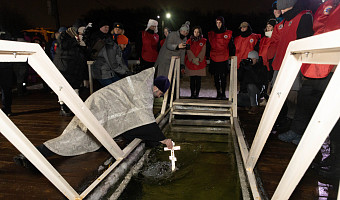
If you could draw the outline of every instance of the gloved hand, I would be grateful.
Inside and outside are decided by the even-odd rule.
[[[193,58],[192,63],[196,64],[194,65],[199,65],[200,63],[199,62],[199,58],[195,57],[197,58]]]
[[[78,36],[77,31],[75,27],[69,27],[66,31],[66,33],[72,37],[73,38],[79,39],[78,38]]]
[[[185,65],[181,64],[180,67],[180,71],[183,76],[185,73]]]

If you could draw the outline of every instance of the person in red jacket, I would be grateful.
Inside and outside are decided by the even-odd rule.
[[[266,78],[267,76],[267,82],[261,90],[262,90],[261,93],[260,98],[264,97],[266,99],[262,102],[266,102],[267,101],[269,97],[267,93],[268,83],[271,81],[273,72],[271,65],[269,65],[269,60],[267,56],[267,52],[269,47],[273,30],[276,24],[276,20],[274,19],[269,19],[269,21],[267,23],[265,30],[265,34],[261,39],[259,46],[259,55],[262,59],[263,65],[266,66],[268,72]]]
[[[301,72],[305,79],[299,92],[297,102],[298,105],[291,128],[288,132],[292,135],[298,135],[291,141],[295,144],[298,144],[301,138],[301,136],[305,130],[332,76],[336,66],[332,65],[314,64],[303,64],[301,68]],[[340,0],[328,0],[321,5],[315,13],[313,17],[314,19],[313,25],[314,35],[316,35],[335,30],[340,29],[340,5],[339,7]],[[327,178],[340,178],[340,164],[339,160],[340,156],[340,124],[339,119],[330,134],[330,155],[319,163],[317,163],[319,174]],[[337,38],[331,38],[332,40]]]
[[[217,99],[226,99],[225,90],[226,92],[226,76],[228,72],[228,61],[230,54],[230,52],[233,48],[232,35],[232,31],[226,29],[225,24],[224,18],[221,16],[216,18],[216,26],[215,30],[209,32],[208,35],[209,42],[211,47],[210,52],[210,67],[212,72],[213,70],[215,86],[217,91]]]
[[[280,68],[289,43],[289,42],[306,37],[313,35],[313,18],[311,13],[307,10],[305,10],[306,6],[304,0],[279,0],[277,3],[277,8],[281,10],[284,18],[283,23],[283,27],[281,31],[281,36],[279,41],[277,50],[276,55],[273,62],[274,75],[273,80],[277,77],[275,76]],[[286,133],[279,134],[278,138],[283,141],[287,142],[291,142],[300,138],[304,128],[298,125],[298,118],[302,117],[300,113],[296,113],[296,105],[298,92],[301,87],[301,75],[298,75],[288,95],[287,100],[288,112],[287,116],[292,120],[291,128],[292,126],[296,132],[292,131],[284,132]],[[298,132],[299,134],[295,133]]]
[[[272,63],[276,53],[278,43],[280,39],[280,34],[283,27],[283,19],[281,11],[277,9],[277,1],[276,1],[272,4],[273,12],[273,13],[277,22],[276,26],[274,27],[270,41],[270,44],[267,51],[267,56],[269,63],[271,69],[272,67]]]
[[[276,24],[276,20],[274,19],[270,19],[267,23],[265,30],[265,34],[261,39],[260,43],[259,44],[259,56],[262,57],[263,63],[267,68],[268,71],[271,71],[269,64],[269,61],[267,56],[267,52],[270,44],[271,38],[273,31],[274,28]]]
[[[164,37],[160,42],[160,47],[162,47],[164,43],[166,38],[171,31],[170,30],[168,27],[165,27],[163,30]]]
[[[140,60],[141,70],[148,69],[146,68],[154,67],[154,65],[157,59],[159,50],[159,39],[158,30],[157,25],[158,27],[158,23],[156,20],[150,19],[149,20],[147,26],[148,27],[144,30],[146,31],[141,31],[138,48],[139,49],[140,57],[139,55]]]
[[[197,26],[193,28],[193,35],[187,40],[186,44],[191,48],[187,50],[187,53],[185,59],[185,74],[190,77],[191,98],[198,98],[201,86],[201,78],[202,76],[206,76],[206,66],[207,64],[205,55],[206,53],[206,43],[207,39],[203,38],[202,31],[201,27]]]
[[[239,64],[243,59],[247,59],[248,53],[254,50],[258,51],[258,47],[261,36],[262,35],[253,33],[251,27],[248,22],[242,22],[239,27],[241,31],[241,34],[235,38],[234,42],[236,50],[235,55],[236,56],[237,56],[238,67],[239,69]]]

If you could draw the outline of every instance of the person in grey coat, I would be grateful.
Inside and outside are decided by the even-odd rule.
[[[109,29],[108,23],[105,21],[100,22],[100,29],[92,35],[92,45],[90,45],[92,58],[95,60],[92,67],[92,72],[93,78],[98,80],[103,87],[108,85],[128,75],[131,75],[131,73],[123,60],[122,51],[118,45],[113,39],[112,34],[108,33]]]
[[[181,64],[182,65],[184,69],[184,62],[186,47],[186,43],[187,39],[186,37],[188,34],[190,29],[189,27],[190,23],[191,22],[187,21],[181,27],[178,31],[171,32],[166,39],[165,42],[160,51],[155,64],[155,68],[157,69],[157,76],[164,76],[168,77],[171,59],[172,56],[180,56]]]

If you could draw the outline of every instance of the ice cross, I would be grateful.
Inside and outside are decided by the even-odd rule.
[[[172,141],[173,147],[172,149],[166,148],[168,147],[164,147],[164,151],[168,151],[170,150],[171,152],[171,156],[169,156],[170,161],[171,159],[172,167],[172,171],[176,170],[175,169],[175,161],[177,161],[177,159],[176,159],[174,151],[176,150],[180,150],[180,146],[175,146],[175,143],[173,142]]]

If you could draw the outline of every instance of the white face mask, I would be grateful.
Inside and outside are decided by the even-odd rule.
[[[266,33],[265,31],[265,36],[266,36],[270,38],[271,38],[272,34],[273,31],[267,31]]]

